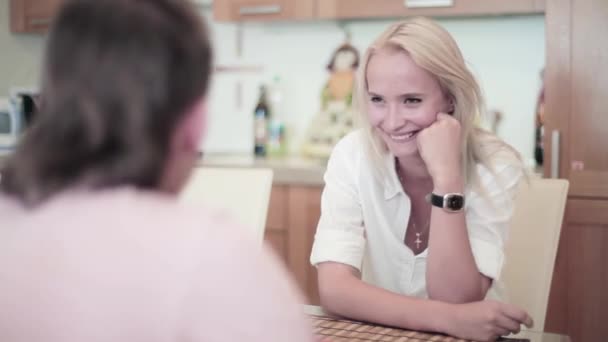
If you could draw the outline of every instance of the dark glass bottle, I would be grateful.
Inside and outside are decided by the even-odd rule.
[[[270,112],[268,104],[266,87],[261,86],[259,99],[254,112],[254,152],[255,156],[266,156],[267,152],[268,131],[268,127],[270,116]]]

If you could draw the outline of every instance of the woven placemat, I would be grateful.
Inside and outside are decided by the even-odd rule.
[[[426,341],[449,342],[469,342],[465,340],[448,336],[436,334],[424,333],[368,324],[360,322],[341,319],[337,319],[323,316],[311,316],[313,323],[315,335],[325,337],[329,337],[332,342],[351,341],[359,342],[366,341],[399,342],[421,342]]]
[[[425,333],[370,324],[349,320],[333,318],[324,316],[310,315],[313,322],[314,330],[315,334],[320,337],[326,337],[333,342],[350,341],[358,342],[369,341],[394,342],[424,342],[428,341],[443,342],[468,342],[470,341],[439,334]],[[527,339],[508,338],[502,337],[496,342],[531,342]]]

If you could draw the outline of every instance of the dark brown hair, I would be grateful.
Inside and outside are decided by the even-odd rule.
[[[60,11],[50,33],[44,62],[40,109],[13,155],[5,165],[0,183],[0,191],[17,198],[28,206],[36,205],[53,195],[74,186],[83,186],[93,189],[130,185],[144,189],[157,189],[167,159],[171,136],[177,124],[191,107],[206,93],[211,65],[211,48],[206,28],[193,5],[184,0],[69,0]]]
[[[355,47],[348,43],[344,43],[346,44],[341,45],[333,54],[327,66],[327,69],[331,72],[335,71],[334,70],[334,66],[335,60],[338,54],[342,52],[348,52],[352,53],[355,57],[355,59],[352,64],[351,67],[354,71],[358,67],[360,60],[359,52],[358,51]]]

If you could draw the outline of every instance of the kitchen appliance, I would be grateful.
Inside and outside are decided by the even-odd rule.
[[[4,155],[9,154],[13,151],[17,144],[20,136],[24,129],[30,124],[37,109],[37,92],[29,89],[12,89],[8,98],[0,98],[0,155]]]
[[[10,103],[9,99],[5,98],[0,100],[0,155],[4,155],[10,153],[14,148],[17,142],[19,133],[20,133],[22,124],[22,118],[21,114],[17,112],[16,108]]]

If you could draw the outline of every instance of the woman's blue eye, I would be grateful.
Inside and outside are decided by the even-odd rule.
[[[382,98],[378,96],[373,96],[370,98],[371,102],[382,102]]]

